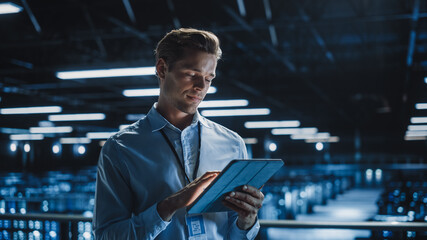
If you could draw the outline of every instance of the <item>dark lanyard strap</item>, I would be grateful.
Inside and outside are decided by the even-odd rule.
[[[163,130],[164,129],[160,129],[160,131],[162,135],[168,144],[170,148],[174,154],[177,161],[183,173],[185,178],[188,182],[189,183],[191,182],[180,159],[177,152],[172,143]],[[197,175],[197,173],[199,166],[200,159],[201,139],[201,131],[200,122],[198,122],[198,142],[199,146],[198,147],[198,151],[197,155],[196,164],[193,173],[193,179],[195,179]]]

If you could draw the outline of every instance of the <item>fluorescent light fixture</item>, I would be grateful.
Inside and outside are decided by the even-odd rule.
[[[427,125],[408,125],[408,130],[411,131],[422,131],[427,130]]]
[[[325,142],[332,143],[339,142],[340,140],[340,138],[336,136],[332,136],[328,138],[323,138],[315,139],[317,138],[309,139],[305,139],[305,142],[308,143],[310,143]]]
[[[21,12],[23,8],[13,3],[9,2],[5,3],[0,3],[0,14],[8,14]]]
[[[241,116],[260,115],[269,115],[270,113],[270,109],[266,108],[255,108],[251,109],[240,109],[220,110],[204,110],[200,113],[204,116],[212,117],[231,116]]]
[[[87,114],[67,114],[53,115],[49,115],[48,117],[49,121],[83,121],[100,120],[104,120],[105,118],[105,114],[101,113],[91,113]]]
[[[147,88],[145,89],[129,89],[123,90],[123,95],[127,97],[138,97],[155,96],[159,96],[160,92],[160,89],[158,88]],[[210,94],[216,93],[217,91],[217,89],[215,87],[211,86],[208,91],[207,93]]]
[[[412,124],[421,123],[427,123],[427,117],[412,117],[410,120]]]
[[[406,141],[410,141],[423,140],[427,140],[427,136],[405,136],[404,139]]]
[[[59,106],[42,106],[40,107],[29,107],[9,108],[4,108],[0,109],[0,114],[5,114],[3,115],[12,114],[33,114],[52,113],[58,113],[62,111],[62,108]]]
[[[294,140],[298,140],[315,139],[319,140],[322,139],[328,139],[330,136],[330,134],[326,132],[321,132],[323,133],[309,134],[297,134],[291,135],[291,139]]]
[[[69,126],[61,126],[57,127],[32,127],[29,129],[31,133],[69,133],[73,131],[73,128]]]
[[[88,132],[86,135],[87,138],[92,139],[107,139],[114,134],[118,132]]]
[[[319,131],[318,130],[317,128],[277,128],[271,130],[272,135],[286,135],[303,134],[315,134]]]
[[[127,97],[134,97],[151,96],[158,96],[160,92],[160,89],[158,88],[149,88],[145,89],[131,89],[125,90],[123,91],[123,95]]]
[[[425,77],[424,80],[427,85],[427,77]]]
[[[146,116],[146,114],[127,114],[126,116],[126,120],[129,121],[136,121]]]
[[[417,103],[415,106],[416,109],[418,110],[427,109],[427,103]]]
[[[407,131],[405,134],[405,136],[427,136],[427,131]]]
[[[42,140],[44,139],[44,135],[42,134],[14,134],[9,136],[10,140]]]
[[[155,67],[136,67],[134,68],[120,68],[104,69],[90,70],[68,71],[60,71],[56,73],[57,78],[65,80],[73,79],[92,78],[116,77],[134,76],[155,75]]]
[[[243,139],[246,145],[247,144],[257,144],[258,143],[258,139],[256,138],[245,138]]]
[[[25,134],[29,133],[29,130],[28,129],[24,129],[8,128],[0,128],[0,133],[9,134]]]
[[[271,128],[298,127],[300,126],[300,122],[296,120],[293,120],[289,121],[254,121],[246,122],[245,121],[244,126],[249,129],[256,128]]]
[[[60,138],[60,143],[63,144],[87,144],[91,143],[91,139],[85,138]]]
[[[202,101],[198,107],[201,108],[206,108],[225,107],[244,107],[249,105],[249,101],[244,99],[237,99],[235,100],[212,100]]]
[[[132,124],[123,124],[119,126],[119,130],[122,130],[127,127],[131,125]]]

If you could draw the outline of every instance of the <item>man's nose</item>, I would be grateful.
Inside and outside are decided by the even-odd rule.
[[[200,91],[204,89],[206,86],[205,78],[203,76],[199,76],[194,79],[194,87],[198,90]]]

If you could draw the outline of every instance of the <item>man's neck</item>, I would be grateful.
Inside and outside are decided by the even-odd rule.
[[[161,104],[157,104],[156,110],[168,121],[173,125],[179,129],[182,130],[184,129],[192,123],[195,114],[191,114],[185,113],[175,108],[166,106]]]

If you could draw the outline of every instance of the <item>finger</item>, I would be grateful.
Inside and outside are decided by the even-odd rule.
[[[231,210],[234,211],[240,215],[245,215],[247,214],[246,211],[245,211],[237,206],[229,202],[230,201],[223,200],[222,202],[224,206],[225,206]]]
[[[225,199],[225,201],[233,205],[242,212],[242,211],[246,214],[255,214],[258,212],[258,208],[254,207],[256,206],[251,205],[248,203],[239,199],[227,196]]]
[[[193,182],[196,182],[207,179],[218,176],[219,173],[215,172],[206,172],[206,173],[199,177],[194,180]]]
[[[252,186],[248,185],[243,185],[242,188],[243,191],[248,193],[254,197],[258,199],[264,200],[264,196],[262,192],[258,189]]]
[[[233,199],[236,199],[240,201],[244,202],[258,209],[261,208],[263,199],[258,199],[247,193],[239,192],[232,192],[227,196],[230,197]]]

